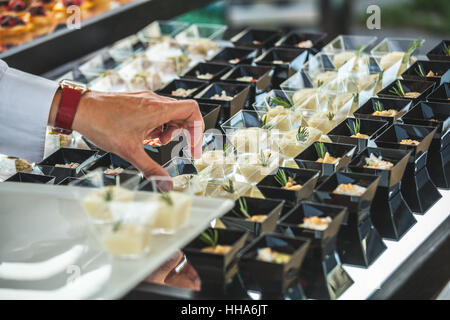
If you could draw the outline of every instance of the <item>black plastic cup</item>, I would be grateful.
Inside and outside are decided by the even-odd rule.
[[[426,100],[428,95],[432,92],[434,88],[435,82],[431,81],[417,80],[396,80],[377,93],[378,97],[396,98],[400,98],[412,100],[415,103]],[[402,86],[405,93],[412,92],[417,92],[421,94],[416,98],[401,97],[391,92],[395,88],[397,88],[398,81]]]
[[[186,79],[206,81],[212,82],[217,81],[220,77],[231,69],[230,65],[215,63],[200,62],[185,72],[181,77],[182,79]],[[214,76],[210,79],[199,79],[197,73],[202,74],[210,73]]]
[[[337,236],[342,223],[347,219],[348,212],[345,207],[321,204],[306,201],[302,201],[299,205],[290,210],[280,221],[279,224],[284,235],[307,238],[311,240],[311,244],[306,256],[299,275],[302,285],[308,298],[317,299],[336,299],[352,285],[353,281],[343,268],[337,250]],[[328,227],[322,231],[309,229],[299,226],[305,217],[310,217],[313,216],[330,217],[332,220]]]
[[[411,108],[413,104],[411,100],[407,99],[393,98],[382,98],[372,97],[364,104],[358,109],[354,113],[354,117],[364,119],[381,120],[386,121],[390,123],[396,122],[398,118],[402,116]],[[399,112],[393,117],[388,117],[372,115],[376,111],[376,104],[379,102],[383,110],[395,109]]]
[[[413,64],[402,74],[402,78],[408,80],[422,80],[431,81],[435,82],[435,86],[439,86],[441,82],[442,77],[450,68],[450,59],[448,62],[442,61],[431,61],[419,60]],[[438,76],[427,76],[430,71],[431,71]]]
[[[427,101],[438,102],[449,103],[450,101],[450,83],[443,83],[427,96]]]
[[[448,53],[445,48],[445,47],[450,48],[450,40],[443,40],[439,43],[432,49],[427,53],[427,57],[431,60],[448,61],[450,61],[450,57]]]
[[[55,177],[53,176],[42,175],[27,173],[22,172],[18,172],[13,175],[4,181],[7,182],[17,182],[28,183],[47,184],[54,184],[55,182]]]
[[[181,79],[175,79],[167,84],[167,85],[160,89],[155,91],[156,94],[173,97],[188,98],[186,99],[192,98],[209,83],[206,81],[197,80]],[[178,89],[186,89],[184,90],[192,89],[196,90],[187,96],[181,97],[172,93]]]
[[[380,178],[374,199],[371,206],[371,218],[374,225],[383,238],[394,240],[399,240],[416,222],[412,212],[405,201],[401,192],[401,183],[411,152],[411,151],[380,148],[373,148],[369,147],[364,150],[356,157],[351,162],[348,167],[348,171],[353,172],[371,174],[379,176]],[[366,163],[365,159],[369,157],[372,153],[377,157],[381,156],[383,160],[391,162],[394,166],[389,170],[365,168]]]
[[[205,126],[205,131],[211,129],[216,128],[217,121],[221,110],[220,104],[199,103],[199,108],[202,115]]]
[[[182,156],[182,150],[189,145],[186,137],[182,131],[178,136],[173,139],[168,143],[164,145],[158,146],[144,145],[144,149],[147,154],[155,161],[159,164],[162,165],[166,163],[173,158],[178,156]]]
[[[257,55],[257,50],[251,48],[239,47],[225,47],[209,60],[209,62],[227,64],[232,66],[240,64],[251,64]]]
[[[313,51],[320,51],[325,44],[325,39],[327,35],[326,33],[321,33],[317,32],[317,33],[297,31],[292,31],[275,43],[275,47],[294,48],[299,48],[299,43],[301,42],[310,40],[313,45],[310,49]]]
[[[411,151],[412,152],[402,180],[402,193],[408,205],[412,211],[418,214],[424,214],[442,197],[430,177],[426,166],[428,151],[432,140],[438,128],[414,125],[398,124],[392,125],[375,140],[375,144],[380,147]],[[419,141],[419,145],[415,146],[404,145],[399,143],[402,139],[411,139]]]
[[[339,171],[346,167],[351,160],[354,154],[356,149],[355,145],[348,144],[328,143],[322,143],[325,147],[325,152],[329,152],[331,156],[337,158],[341,158],[337,162],[333,164],[327,163],[322,163],[316,162],[319,157],[316,148],[319,144],[319,142],[315,142],[294,158],[295,161],[300,169],[305,169],[316,170],[320,171],[322,176],[329,176],[335,172]]]
[[[248,28],[232,37],[230,40],[236,47],[248,47],[258,49],[259,53],[264,49],[268,49],[272,47],[275,43],[283,35],[279,30],[263,29]]]

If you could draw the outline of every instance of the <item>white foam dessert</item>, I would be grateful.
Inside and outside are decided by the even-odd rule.
[[[90,193],[82,199],[81,204],[84,209],[91,218],[95,220],[106,221],[110,221],[112,218],[112,214],[109,207],[110,202],[114,201],[119,202],[128,202],[134,200],[134,193],[131,191],[121,187],[117,186],[107,186],[97,189]]]
[[[192,202],[192,198],[188,195],[176,191],[172,191],[167,193],[157,194],[152,197],[151,201],[155,201],[159,204],[157,212],[156,220],[153,227],[157,230],[165,232],[171,232],[175,230],[179,227],[186,222],[190,215],[190,209]]]
[[[365,157],[365,162],[367,163],[363,166],[366,168],[369,168],[387,170],[391,170],[393,166],[393,163],[386,161],[382,159],[381,155],[377,157],[372,152],[369,157]]]

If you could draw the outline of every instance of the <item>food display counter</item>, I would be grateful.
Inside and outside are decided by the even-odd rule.
[[[114,92],[149,90],[178,99],[196,99],[208,130],[204,133],[202,158],[192,160],[184,133],[165,146],[156,139],[143,141],[145,151],[173,177],[175,191],[166,192],[159,176],[146,181],[126,160],[100,149],[82,135],[63,136],[49,130],[46,157],[41,163],[31,164],[19,159],[4,158],[0,163],[6,183],[0,185],[0,196],[13,208],[15,192],[38,198],[42,210],[48,195],[55,199],[49,214],[58,215],[58,208],[65,204],[74,214],[73,218],[63,217],[68,229],[73,222],[100,238],[104,249],[97,249],[104,258],[99,265],[111,268],[99,292],[76,298],[177,299],[384,299],[392,297],[437,251],[448,260],[450,180],[449,132],[450,110],[448,84],[450,73],[446,40],[442,41],[426,56],[416,55],[424,40],[341,35],[326,43],[324,34],[248,28],[230,39],[224,39],[226,26],[159,20],[136,32],[117,42],[107,40],[97,46],[110,45],[54,71],[53,78],[68,78],[87,83],[91,89]],[[194,268],[201,282],[197,289],[139,282],[178,249],[183,249],[185,260],[176,268],[179,273],[188,265]],[[17,290],[26,291],[23,297],[39,294],[25,284],[3,279],[0,264],[0,284],[10,289],[0,292],[5,297]],[[29,263],[31,257],[7,255],[0,244],[0,253],[18,263]],[[20,222],[1,212],[0,226]],[[171,248],[153,250],[160,242]],[[442,276],[442,282],[449,278],[447,269]],[[134,276],[124,277],[125,270],[132,272]],[[73,242],[84,242],[80,234]],[[90,251],[95,245],[89,242],[86,246]],[[12,235],[10,241],[22,243]],[[73,53],[84,56],[85,50]]]

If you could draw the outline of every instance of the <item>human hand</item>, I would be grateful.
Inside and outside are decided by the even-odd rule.
[[[184,129],[191,148],[191,153],[195,159],[201,156],[202,135],[204,128],[203,119],[197,104],[194,100],[177,100],[161,96],[149,91],[129,93],[109,93],[90,91],[82,95],[73,123],[72,128],[82,134],[100,148],[118,155],[129,162],[142,172],[145,177],[156,176],[169,176],[164,169],[148,156],[143,147],[143,140],[159,138],[162,144],[166,144]],[[49,123],[54,122],[55,112],[52,105]],[[53,104],[60,105],[56,95]],[[161,129],[166,125],[164,130]]]

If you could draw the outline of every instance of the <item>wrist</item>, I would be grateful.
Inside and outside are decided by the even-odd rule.
[[[48,123],[49,126],[54,126],[61,98],[61,90],[59,87],[56,91],[54,96],[52,102],[49,114]]]
[[[72,128],[74,130],[81,133],[84,131],[83,129],[85,125],[85,119],[89,119],[89,110],[90,108],[93,104],[95,100],[95,92],[91,91],[88,91],[81,96],[79,103],[78,108],[73,121]]]

